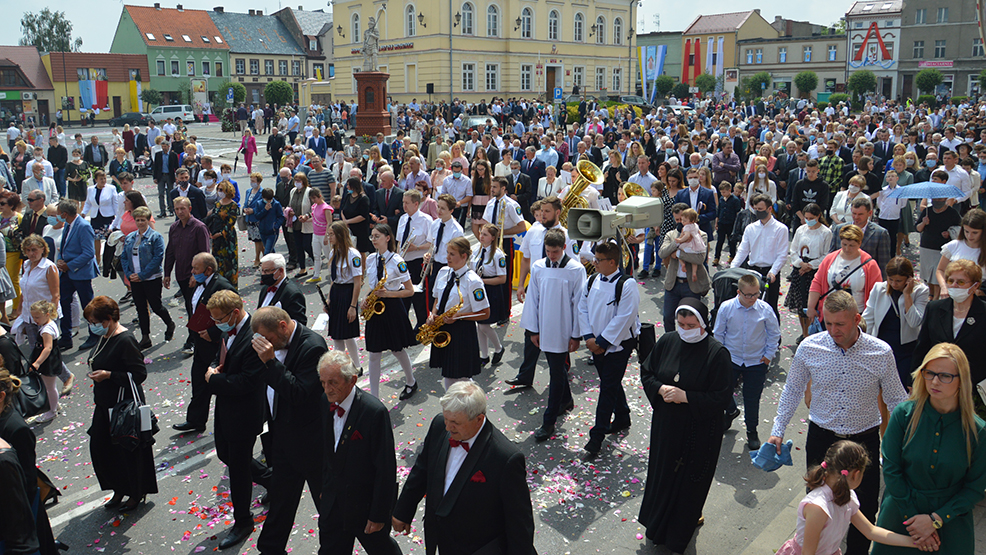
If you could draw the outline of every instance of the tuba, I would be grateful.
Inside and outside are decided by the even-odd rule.
[[[364,301],[364,306],[361,312],[362,318],[366,321],[370,320],[372,316],[382,314],[385,310],[385,303],[377,297],[376,293],[384,288],[388,278],[388,273],[385,266],[383,276],[368,294]]]
[[[567,218],[569,209],[574,208],[588,208],[588,201],[581,195],[589,185],[599,185],[603,183],[604,177],[600,169],[589,160],[580,160],[576,165],[576,169],[578,176],[574,178],[572,184],[569,188],[565,197],[562,201],[562,211],[558,221],[567,229]]]
[[[459,302],[454,306],[435,318],[431,324],[422,324],[416,337],[417,341],[423,345],[433,344],[436,348],[444,348],[451,342],[451,335],[446,331],[440,330],[444,323],[461,310],[463,303],[462,291],[457,287]]]
[[[633,228],[627,228],[623,230],[622,253],[623,267],[630,269],[627,271],[632,271],[631,260],[631,251],[627,245],[627,241],[634,236]],[[621,187],[623,193],[626,199],[632,196],[650,196],[639,183],[628,182],[624,182]]]

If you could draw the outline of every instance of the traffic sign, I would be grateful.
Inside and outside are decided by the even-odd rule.
[[[554,100],[557,101],[561,101],[563,97],[563,91],[561,87],[555,87],[554,90]]]
[[[227,103],[233,103],[234,99],[234,94],[233,87],[229,87],[227,91],[226,99]]]
[[[699,89],[700,88],[692,86],[694,87],[689,87],[689,93],[694,94],[695,94],[699,93]]]

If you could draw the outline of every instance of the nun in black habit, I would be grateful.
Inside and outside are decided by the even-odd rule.
[[[646,527],[646,537],[656,544],[662,544],[675,553],[682,553],[690,541],[699,522],[718,462],[723,433],[723,415],[731,395],[730,380],[732,369],[731,358],[726,348],[711,335],[707,307],[699,299],[687,298],[682,300],[676,311],[677,330],[664,333],[641,366],[643,387],[653,407],[650,444],[650,457],[645,490],[638,521]]]

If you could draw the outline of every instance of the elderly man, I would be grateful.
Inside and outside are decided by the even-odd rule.
[[[856,302],[850,293],[840,290],[826,296],[823,308],[826,331],[809,336],[799,346],[791,365],[780,400],[769,443],[775,444],[779,454],[785,431],[802,398],[808,383],[812,382],[808,433],[805,445],[806,467],[822,463],[829,446],[843,439],[853,440],[868,450],[870,462],[857,489],[861,512],[873,522],[877,510],[880,485],[880,433],[881,415],[875,400],[881,395],[890,412],[907,397],[897,373],[894,355],[889,345],[874,336],[863,333],[859,326],[861,319]],[[858,530],[850,529],[847,554],[864,554],[869,552],[870,542]]]
[[[193,313],[192,299],[196,286],[191,284],[193,259],[198,253],[209,253],[211,249],[211,234],[203,222],[193,217],[191,210],[191,201],[186,197],[179,197],[174,200],[174,211],[177,217],[175,222],[169,228],[168,242],[165,251],[163,285],[170,290],[172,269],[174,271],[176,280],[185,302],[186,312],[190,319]],[[194,347],[194,338],[198,335],[190,329],[189,334],[181,352],[186,356],[192,356]]]
[[[23,181],[21,187],[21,194],[22,198],[27,205],[31,191],[41,191],[44,195],[44,197],[54,202],[59,201],[59,194],[54,179],[45,176],[45,167],[39,163],[35,163],[31,168],[31,176]]]
[[[733,151],[733,144],[727,141],[722,144],[722,150],[714,155],[711,162],[711,167],[713,174],[713,185],[717,187],[722,181],[728,181],[731,183],[736,184],[737,177],[742,168],[739,157]]]
[[[484,551],[514,555],[534,555],[534,523],[524,455],[486,418],[487,406],[484,391],[475,382],[459,382],[452,385],[441,399],[442,413],[434,418],[393,512],[393,530],[407,534],[419,501],[426,496],[425,519],[425,540],[427,553],[434,553],[436,549],[443,555],[465,555]]]
[[[90,144],[86,146],[83,155],[83,160],[92,168],[97,168],[101,169],[105,167],[109,160],[106,149],[99,141],[98,136],[93,135],[90,140]]]
[[[388,224],[392,230],[396,230],[403,211],[403,197],[404,191],[394,186],[396,182],[395,175],[390,171],[380,172],[378,184],[381,186],[376,190],[371,209],[371,218],[375,224]]]
[[[58,216],[66,222],[62,233],[56,264],[60,272],[60,300],[63,316],[61,320],[61,337],[57,345],[63,352],[72,348],[71,319],[73,293],[77,293],[83,307],[87,306],[93,297],[92,281],[99,273],[95,252],[95,234],[89,222],[79,216],[77,203],[67,200],[63,200],[58,203]],[[91,333],[88,338],[79,348],[85,351],[95,346],[99,337]]]
[[[453,161],[451,165],[452,174],[444,179],[442,186],[443,194],[449,194],[455,199],[456,204],[453,210],[453,217],[461,226],[466,227],[466,221],[469,216],[470,205],[473,194],[472,182],[467,175],[463,173],[463,169],[462,164],[458,161]]]
[[[42,165],[44,168],[44,175],[50,178],[54,178],[54,168],[51,162],[44,157],[44,150],[39,146],[35,146],[32,151],[33,157],[25,162],[25,175],[33,175],[33,165]],[[57,142],[57,137],[54,138]]]
[[[406,176],[400,180],[398,187],[403,190],[406,191],[415,189],[415,184],[421,181],[425,181],[426,183],[430,183],[429,174],[421,169],[421,159],[416,156],[413,156],[408,159],[408,163],[410,170]]]
[[[258,301],[258,308],[275,307],[283,309],[296,321],[303,325],[307,325],[307,309],[305,297],[300,287],[295,281],[286,279],[286,261],[283,255],[278,253],[271,253],[261,257],[260,275],[261,289]]]

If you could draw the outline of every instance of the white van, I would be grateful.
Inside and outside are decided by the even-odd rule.
[[[194,122],[194,113],[191,105],[166,105],[155,108],[150,114],[156,123],[161,124],[169,118],[176,119],[180,118],[184,122]]]

